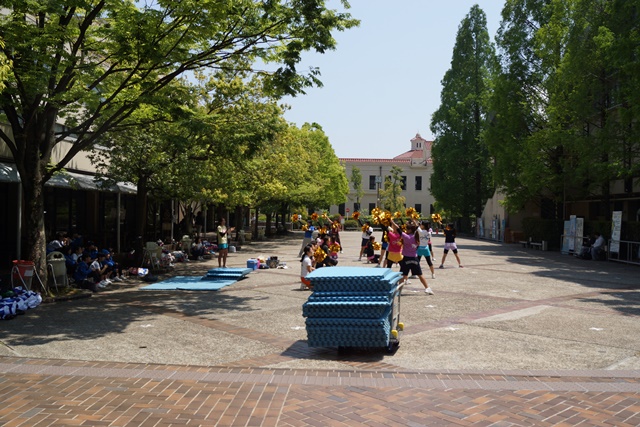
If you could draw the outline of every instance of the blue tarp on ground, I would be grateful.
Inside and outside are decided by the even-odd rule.
[[[152,284],[139,288],[145,290],[191,290],[193,291],[198,290],[215,291],[227,286],[232,285],[238,281],[234,279],[215,279],[205,278],[198,276],[176,276],[163,281]]]

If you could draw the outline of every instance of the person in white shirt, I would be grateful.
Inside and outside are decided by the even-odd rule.
[[[596,239],[591,248],[591,256],[592,260],[596,260],[600,258],[601,253],[604,251],[604,247],[605,241],[603,237],[600,233],[595,233]]]
[[[301,282],[300,289],[302,290],[311,289],[311,282],[307,279],[307,275],[314,270],[313,249],[313,245],[309,244],[304,248],[302,257],[300,261],[301,263]]]

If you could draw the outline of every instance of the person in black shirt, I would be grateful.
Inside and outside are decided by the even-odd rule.
[[[456,232],[455,228],[453,226],[450,222],[444,230],[445,237],[444,254],[439,268],[443,269],[446,258],[450,249],[453,252],[459,265],[459,268],[463,268],[458,254],[458,250],[455,242]]]

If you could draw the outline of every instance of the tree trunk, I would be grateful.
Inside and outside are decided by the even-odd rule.
[[[137,237],[142,237],[143,241],[147,238],[145,234],[147,222],[148,188],[148,177],[141,177],[137,183],[137,195],[136,218],[135,232]]]
[[[30,125],[19,132],[14,131],[17,147],[23,147],[14,158],[19,173],[21,177],[24,206],[24,227],[26,238],[25,246],[22,255],[29,261],[33,261],[37,273],[44,283],[47,284],[46,243],[46,234],[44,216],[44,199],[45,169],[50,159],[50,151],[46,151],[41,157],[39,144],[46,145],[46,142],[52,140],[53,134],[47,140],[47,131],[38,131],[44,125],[36,118]],[[40,286],[37,282],[32,282],[34,287]]]
[[[273,216],[272,212],[268,212],[266,215],[265,234],[267,237],[271,236],[271,232],[272,214]]]
[[[44,219],[44,184],[42,174],[38,167],[32,169],[30,168],[21,173],[23,194],[23,199],[25,203],[24,210],[24,228],[26,236],[26,243],[23,252],[27,261],[34,261],[35,269],[42,280],[46,285],[47,281],[46,254],[46,235]],[[31,282],[35,290],[40,285],[36,282]]]

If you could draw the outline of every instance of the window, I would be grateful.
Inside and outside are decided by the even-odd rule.
[[[415,190],[417,191],[421,191],[422,189],[422,176],[416,176],[415,179]]]
[[[360,204],[358,203],[354,203],[353,211],[356,212],[360,210]]]
[[[376,188],[376,176],[374,175],[370,175],[369,178],[369,189],[371,190],[375,190]]]
[[[415,208],[416,211],[422,214],[422,205],[420,204],[415,204],[414,208]],[[424,216],[423,214],[422,216]]]
[[[370,212],[374,209],[376,208],[376,203],[369,203],[369,212]]]
[[[406,187],[407,181],[407,177],[405,176],[401,176],[401,188],[403,191],[407,189],[407,185]]]

